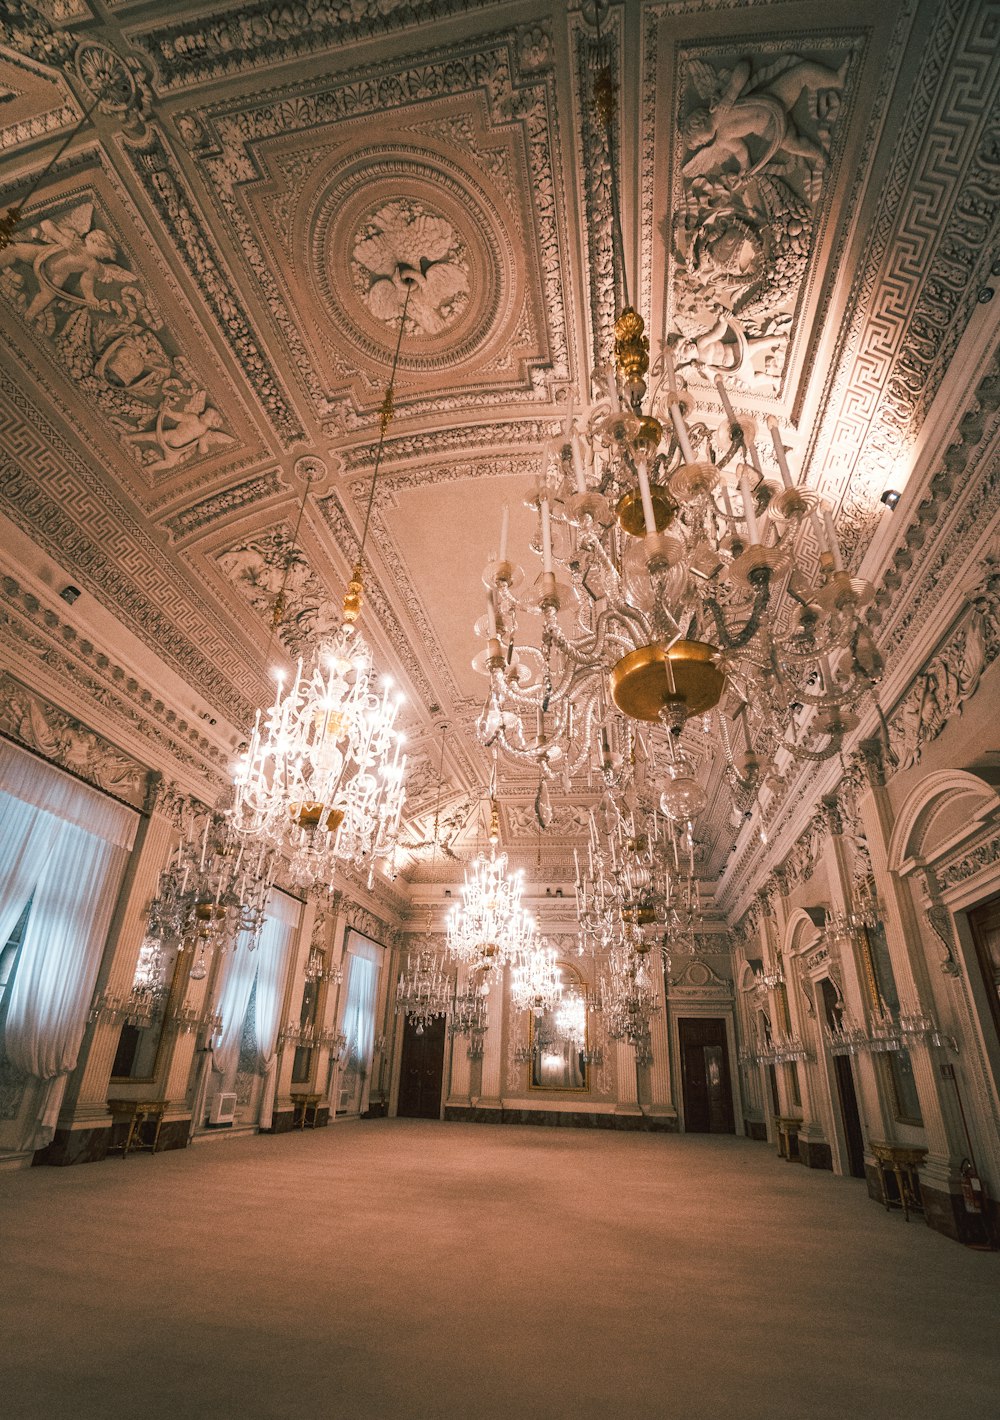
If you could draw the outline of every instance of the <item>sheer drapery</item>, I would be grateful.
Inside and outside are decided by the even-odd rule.
[[[271,1128],[276,1084],[276,1046],[288,957],[293,935],[298,923],[301,908],[299,903],[277,890],[273,890],[269,898],[265,920],[258,949],[259,963],[255,1001],[255,1028],[260,1062],[265,1074],[259,1123],[261,1129]]]
[[[52,1139],[68,1072],[75,1067],[107,934],[139,815],[9,744],[0,745],[0,931],[6,926],[5,940],[30,900],[32,904],[12,988],[4,1033],[4,1052],[16,1068],[48,1083],[33,1146],[40,1148]]]
[[[348,1067],[360,1074],[365,1074],[369,1066],[374,1043],[375,1023],[375,1005],[378,975],[378,963],[368,953],[361,955],[353,945],[348,951],[349,958],[348,985],[342,1027],[347,1042],[346,1055]]]
[[[234,948],[227,955],[224,962],[222,983],[217,1000],[217,1010],[221,1016],[222,1024],[213,1049],[212,1070],[226,1077],[234,1077],[238,1066],[244,1021],[258,968],[258,949],[251,949],[252,934],[240,933]]]

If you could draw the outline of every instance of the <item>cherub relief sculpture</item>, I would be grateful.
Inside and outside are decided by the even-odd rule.
[[[271,533],[258,535],[225,550],[216,560],[241,594],[265,622],[270,623],[279,596],[284,588],[283,608],[276,634],[290,652],[300,654],[310,645],[333,634],[340,624],[338,614],[325,586],[309,564],[302,550],[295,546],[284,528]]]
[[[430,336],[439,334],[458,318],[468,301],[469,277],[459,238],[451,224],[442,217],[432,215],[416,203],[402,200],[385,205],[369,220],[354,247],[355,279],[365,303],[375,318],[390,323],[400,318],[408,292],[407,323],[418,333]]]
[[[700,58],[687,64],[687,106],[679,121],[687,152],[679,164],[683,198],[675,227],[676,281],[674,291],[674,318],[681,334],[675,350],[676,363],[703,366],[709,379],[719,370],[737,383],[776,392],[783,372],[794,311],[811,250],[814,217],[828,164],[831,138],[850,64],[849,53],[835,66],[791,55],[754,70],[754,60],[744,56],[730,68],[716,68]]]
[[[38,289],[28,305],[25,313],[28,320],[34,321],[55,298],[77,305],[100,308],[104,299],[96,293],[98,285],[112,289],[123,283],[134,283],[137,279],[134,273],[115,264],[116,245],[105,231],[91,228],[93,204],[85,204],[73,210],[62,222],[45,220],[0,251],[0,269],[19,261],[30,263],[36,278]]]
[[[783,154],[802,159],[820,168],[827,163],[827,153],[798,129],[792,112],[804,92],[812,99],[822,90],[842,92],[849,62],[846,58],[836,71],[822,64],[790,57],[785,68],[753,79],[751,60],[741,60],[719,88],[720,77],[707,64],[691,65],[693,78],[709,104],[690,112],[680,127],[688,148],[695,150],[681,168],[687,178],[725,170],[744,182]]]
[[[123,442],[151,472],[163,472],[236,442],[185,360],[174,348],[159,316],[143,292],[139,276],[118,260],[118,244],[108,231],[95,224],[95,204],[86,201],[24,230],[0,254],[0,292],[17,308],[39,337],[48,342],[54,355],[83,395],[91,400]]]
[[[222,447],[235,442],[232,436],[222,431],[223,418],[219,411],[207,402],[207,391],[199,390],[180,408],[169,407],[165,402],[158,410],[154,429],[125,435],[126,441],[134,445],[153,447],[161,456],[147,466],[149,472],[163,471],[174,467],[196,452],[204,457],[215,447]]]

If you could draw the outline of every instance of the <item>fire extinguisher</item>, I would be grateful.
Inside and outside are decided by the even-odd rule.
[[[973,1163],[969,1158],[964,1158],[960,1166],[962,1195],[966,1213],[981,1215],[985,1212],[985,1189]]]

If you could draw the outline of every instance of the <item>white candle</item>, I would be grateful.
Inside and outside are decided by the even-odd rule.
[[[690,464],[694,462],[694,456],[685,422],[679,404],[672,401],[670,405],[670,412],[679,446],[685,463]]]
[[[719,393],[723,407],[732,428],[738,427],[738,422],[731,404],[729,398],[725,385],[721,375],[717,375],[714,382]]]
[[[793,483],[786,459],[784,447],[781,440],[777,420],[773,415],[768,415],[767,422],[784,486],[788,490],[793,487]]]
[[[638,461],[637,472],[646,531],[647,535],[654,534],[656,530],[656,524],[645,459],[643,458]]]
[[[616,414],[620,412],[621,406],[617,385],[617,375],[613,366],[609,366],[607,372],[607,390],[612,412]]]
[[[506,561],[507,557],[507,549],[509,530],[509,504],[504,504],[502,512],[499,557],[500,562]]]
[[[584,467],[579,442],[575,437],[571,437],[571,443],[576,490],[577,494],[584,494],[586,490],[586,481]]]
[[[828,508],[824,507],[822,514],[830,552],[832,556],[835,571],[843,571],[843,565],[836,534],[832,513]]]
[[[200,862],[200,871],[204,872],[209,826],[206,820],[202,843]]]
[[[542,543],[543,553],[543,572],[550,575],[553,571],[552,546],[551,536],[550,513],[547,494],[542,496],[540,503]]]
[[[746,465],[741,465],[740,488],[743,505],[744,516],[747,526],[750,542],[755,545],[759,543],[758,529],[754,505],[750,490],[748,474]]]
[[[487,610],[489,634],[491,639],[497,638],[497,627],[496,612],[492,590],[487,594]]]

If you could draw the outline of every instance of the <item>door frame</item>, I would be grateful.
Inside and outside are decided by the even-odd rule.
[[[679,1020],[691,1018],[711,1018],[724,1020],[724,1025],[733,1113],[734,1137],[738,1137],[737,1133],[738,1123],[743,1117],[737,1053],[733,1003],[731,997],[726,1000],[695,1003],[686,1001],[674,1003],[670,1010],[670,1046],[672,1065],[672,1078],[676,1082],[674,1103],[677,1110],[679,1130],[686,1132],[684,1112],[682,1060],[680,1047]]]

